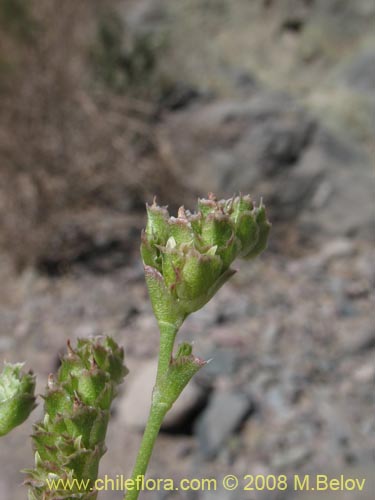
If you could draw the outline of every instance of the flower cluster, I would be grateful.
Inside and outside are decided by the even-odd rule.
[[[79,339],[77,348],[73,349],[69,342],[67,355],[62,358],[60,367],[56,377],[52,375],[49,377],[44,407],[45,413],[43,421],[34,425],[33,439],[35,454],[35,469],[25,471],[28,475],[26,482],[29,486],[29,500],[66,499],[94,499],[98,496],[93,486],[98,473],[99,460],[105,451],[105,439],[112,401],[116,394],[118,385],[127,373],[127,368],[123,365],[124,353],[111,337]],[[64,484],[58,484],[55,491],[49,491],[48,481],[60,479],[71,482],[72,490],[64,490]],[[81,488],[81,480],[85,481],[85,487]],[[78,483],[74,483],[74,478]]]
[[[146,228],[142,235],[141,253],[145,267],[146,280],[155,314],[159,322],[182,322],[187,315],[201,308],[234,273],[230,266],[237,257],[248,259],[256,257],[265,249],[270,228],[263,203],[256,207],[249,196],[236,196],[227,200],[218,200],[211,193],[208,199],[199,199],[197,211],[193,213],[180,207],[177,217],[170,217],[167,208],[158,206],[155,202],[147,208],[148,219]]]

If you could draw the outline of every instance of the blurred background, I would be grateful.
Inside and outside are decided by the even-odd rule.
[[[148,410],[158,347],[158,332],[146,291],[138,249],[145,218],[144,203],[154,196],[173,213],[180,204],[193,208],[197,197],[212,191],[224,197],[239,191],[265,201],[273,227],[268,250],[255,263],[236,263],[239,272],[205,308],[188,319],[180,332],[181,340],[194,341],[196,354],[213,360],[186,390],[168,417],[157,444],[149,470],[150,477],[193,478],[253,474],[339,474],[370,479],[374,446],[373,394],[375,333],[370,300],[374,280],[373,229],[375,90],[375,5],[373,0],[0,0],[0,361],[22,361],[38,375],[38,392],[43,392],[47,375],[56,369],[67,339],[110,332],[125,348],[129,374],[115,403],[100,475],[130,474]],[[42,415],[42,402],[27,423],[0,441],[0,500],[27,498],[19,470],[34,463],[29,437],[32,423]],[[140,496],[144,500],[240,500],[308,498],[294,492],[151,492]],[[370,498],[370,485],[365,493],[316,494],[317,498]],[[120,492],[105,492],[100,498],[121,499]]]

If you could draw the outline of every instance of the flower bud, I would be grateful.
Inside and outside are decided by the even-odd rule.
[[[218,200],[211,193],[208,199],[198,199],[197,212],[192,213],[182,207],[178,210],[178,217],[170,217],[166,207],[159,207],[155,202],[147,208],[148,219],[146,229],[142,235],[141,253],[145,267],[146,280],[155,314],[159,322],[181,323],[187,315],[199,309],[209,301],[216,292],[234,273],[230,266],[236,257],[253,258],[265,249],[270,226],[267,220],[264,205],[255,208],[250,196],[238,196],[225,200]]]

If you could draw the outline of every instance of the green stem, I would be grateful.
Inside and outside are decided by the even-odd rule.
[[[152,404],[147,424],[144,433],[132,475],[132,479],[134,482],[134,489],[128,490],[123,500],[137,500],[140,492],[136,487],[145,475],[155,442],[165,415],[168,409],[165,405],[156,404]]]
[[[172,356],[175,338],[181,324],[175,324],[164,322],[159,322],[160,336],[160,344],[157,375],[153,392],[152,403],[148,419],[131,478],[134,482],[134,490],[128,490],[123,500],[137,500],[140,492],[137,488],[137,485],[145,475],[155,442],[165,415],[169,409],[169,405],[161,401],[162,395],[160,389],[160,381],[168,369],[170,361]]]
[[[176,335],[179,329],[180,325],[176,325],[171,323],[163,322],[159,322],[160,336],[160,345],[158,363],[158,368],[157,372],[156,385],[157,386],[161,378],[167,370],[172,356]]]

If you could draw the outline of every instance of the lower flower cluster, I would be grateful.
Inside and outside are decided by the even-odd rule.
[[[25,482],[29,485],[29,500],[95,499],[97,494],[93,487],[98,474],[99,460],[105,452],[105,439],[112,401],[116,394],[117,386],[127,374],[127,370],[123,363],[124,355],[123,350],[110,337],[79,340],[76,350],[72,348],[69,342],[67,355],[62,359],[60,368],[56,377],[50,375],[44,400],[45,415],[43,420],[34,426],[33,440],[35,453],[35,468],[24,471],[29,475]],[[84,491],[76,486],[75,491],[62,489],[50,491],[47,485],[54,479],[62,479],[76,485],[85,480],[86,487]]]

